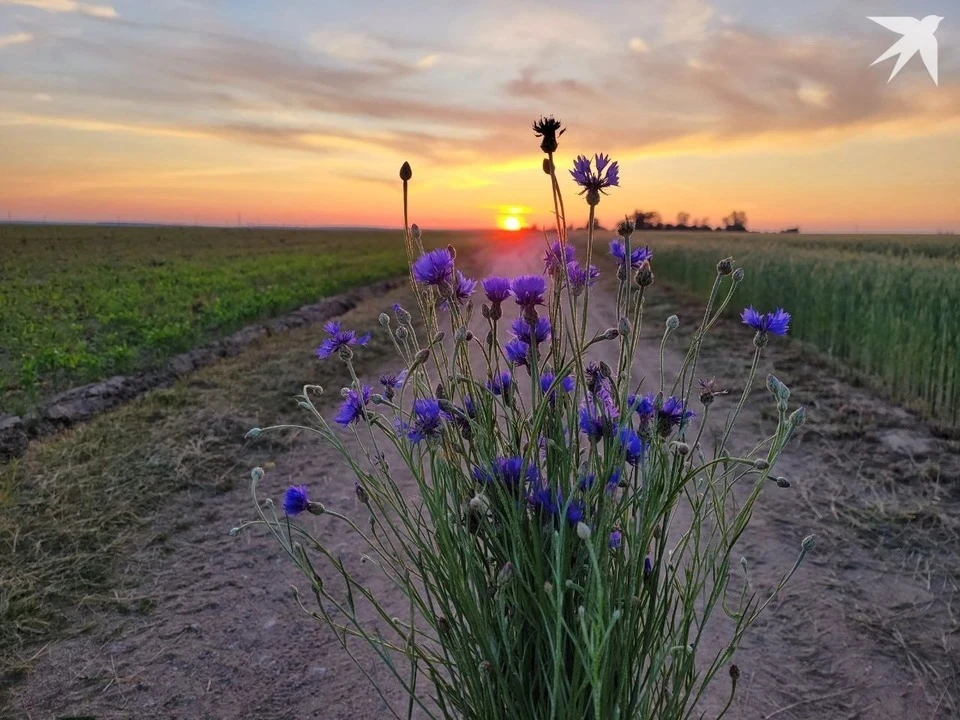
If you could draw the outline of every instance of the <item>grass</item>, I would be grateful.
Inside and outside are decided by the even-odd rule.
[[[0,412],[21,413],[58,391],[114,375],[156,367],[172,355],[231,332],[254,320],[277,315],[349,288],[405,272],[405,259],[402,232],[369,230],[226,229],[221,227],[0,226],[0,325],[5,331],[0,357]],[[445,233],[429,233],[424,240],[447,243]]]
[[[149,614],[153,600],[147,597],[119,607],[117,597],[133,595],[129,574],[119,572],[144,540],[137,538],[150,518],[163,510],[166,501],[184,491],[210,496],[229,492],[237,482],[247,485],[251,466],[266,464],[297,441],[292,437],[262,439],[251,445],[243,436],[252,426],[301,419],[302,414],[291,397],[307,382],[334,388],[347,381],[341,363],[319,363],[311,354],[321,328],[314,326],[259,340],[239,356],[221,361],[166,389],[155,390],[129,404],[48,441],[32,444],[24,457],[0,468],[0,716],[3,708],[3,687],[29,671],[29,648],[85,629],[97,610]],[[383,335],[375,335],[358,359],[365,373],[394,353]],[[380,303],[367,303],[345,317],[355,327],[375,327]],[[336,391],[325,396],[327,404],[340,400]],[[391,296],[402,301],[402,289]]]
[[[956,322],[955,310],[960,304],[960,244],[954,238],[930,236],[825,236],[662,234],[650,234],[656,274],[695,293],[705,293],[711,280],[697,270],[707,261],[730,255],[749,269],[740,292],[741,305],[752,304],[763,311],[783,306],[793,314],[790,333],[874,380],[896,399],[919,409],[948,426],[960,424],[960,327]]]

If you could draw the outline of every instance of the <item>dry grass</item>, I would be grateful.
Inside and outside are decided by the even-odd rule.
[[[130,404],[46,442],[34,443],[24,457],[0,468],[0,708],[5,687],[26,673],[37,645],[85,630],[103,608],[130,613],[149,614],[155,602],[136,592],[137,577],[120,573],[129,554],[147,541],[140,536],[148,520],[175,497],[222,494],[247,478],[249,469],[284,450],[295,440],[273,436],[251,445],[242,439],[251,426],[301,418],[290,391],[310,382],[338,388],[344,381],[342,364],[318,362],[311,353],[320,335],[319,325],[260,340],[241,355],[201,371],[170,388],[155,390]],[[389,307],[388,300],[367,304],[347,316],[358,327],[375,327],[380,304]],[[374,367],[393,351],[377,336],[358,358],[361,365]],[[326,402],[334,402],[340,397],[332,391]],[[191,510],[184,508],[185,522]]]

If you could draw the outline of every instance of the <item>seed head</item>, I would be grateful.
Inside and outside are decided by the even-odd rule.
[[[409,163],[405,161],[400,168],[399,175],[402,181],[406,183],[412,178],[412,169]]]

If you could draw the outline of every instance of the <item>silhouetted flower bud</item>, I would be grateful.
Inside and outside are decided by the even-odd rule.
[[[481,314],[484,319],[489,320],[490,318],[490,306],[484,303],[481,307]]]
[[[454,259],[456,258],[456,251],[455,247],[451,244],[447,244],[447,249],[450,254],[451,258]]]
[[[640,269],[637,275],[637,284],[641,287],[647,287],[653,284],[654,280],[654,275],[648,263],[645,263]]]
[[[731,664],[729,670],[729,674],[733,682],[735,682],[739,679],[740,675],[740,671],[739,667],[735,664]]]
[[[434,336],[431,342],[431,345],[435,345],[441,343],[445,337],[445,331],[438,331]]]
[[[400,179],[404,182],[408,182],[412,177],[412,169],[409,162],[404,161],[402,165],[399,172]]]
[[[422,235],[421,229],[419,228],[418,224],[414,223],[411,226],[411,233],[414,239],[418,241],[421,239]]]
[[[727,257],[718,262],[716,267],[718,274],[723,275],[730,275],[733,271],[733,257]]]
[[[550,175],[552,171],[552,166],[548,157],[543,159],[542,167],[543,171],[546,175]]]
[[[744,271],[742,267],[739,267],[734,270],[733,275],[732,275],[734,282],[739,283],[743,281],[744,277]]]
[[[355,492],[358,500],[363,504],[368,504],[369,500],[368,493],[360,484],[355,482]]]
[[[622,332],[615,328],[609,328],[600,336],[604,340],[613,340],[617,338]]]
[[[565,128],[561,128],[561,122],[552,116],[542,117],[537,121],[533,123],[533,129],[536,136],[542,138],[540,145],[542,151],[546,153],[552,153],[556,151],[558,147],[558,143],[557,138],[565,132]]]
[[[804,552],[809,552],[814,547],[815,541],[815,535],[809,535],[803,539],[801,546]]]
[[[395,334],[398,340],[405,340],[408,336],[408,330],[402,326],[396,329]]]
[[[783,488],[789,488],[790,484],[789,480],[781,476],[774,478],[774,479],[778,487]]]

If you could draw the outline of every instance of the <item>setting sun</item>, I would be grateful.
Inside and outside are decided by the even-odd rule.
[[[501,219],[501,225],[506,230],[513,231],[517,231],[521,229],[522,224],[519,218],[515,216],[506,216]]]

